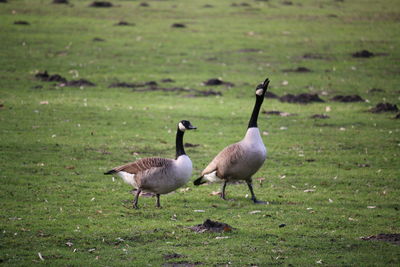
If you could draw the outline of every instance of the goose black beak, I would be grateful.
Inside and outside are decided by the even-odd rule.
[[[192,125],[190,125],[189,128],[190,130],[195,129],[196,129],[198,128]]]

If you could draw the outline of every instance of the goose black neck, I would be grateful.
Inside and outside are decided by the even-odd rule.
[[[263,97],[256,96],[256,100],[251,117],[249,121],[248,128],[258,127],[257,122],[260,109],[263,102]]]
[[[184,149],[183,142],[183,138],[184,132],[182,131],[178,128],[177,130],[176,137],[176,159],[180,156],[186,154]]]

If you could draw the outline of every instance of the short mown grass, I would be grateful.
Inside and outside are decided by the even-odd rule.
[[[70,0],[70,5],[52,4],[50,0],[0,2],[0,201],[0,263],[5,266],[47,265],[52,266],[175,266],[192,266],[196,264],[207,266],[327,265],[332,266],[399,266],[399,246],[388,242],[364,241],[359,238],[383,233],[400,233],[399,120],[394,119],[396,113],[373,114],[367,111],[381,101],[399,105],[400,7],[396,1],[340,1],[328,0],[280,1],[233,1],[147,1],[148,7],[141,6],[139,1],[113,1],[113,8],[90,8],[91,1]],[[227,185],[227,197],[232,201],[223,201],[213,194],[220,185],[194,187],[192,181],[221,149],[243,137],[254,102],[254,87],[268,76],[271,81],[270,90],[276,94],[318,93],[326,102],[306,105],[283,103],[275,99],[265,99],[262,110],[276,110],[297,114],[288,117],[260,114],[259,127],[268,151],[267,162],[253,178],[258,199],[269,201],[270,205],[255,205],[247,198],[248,190],[245,184]],[[199,130],[186,133],[184,142],[200,145],[186,150],[194,165],[193,178],[183,189],[161,197],[161,209],[155,208],[155,198],[139,198],[139,210],[132,209],[130,187],[117,177],[104,176],[103,172],[122,163],[149,156],[173,157],[176,125],[182,119],[189,119]],[[134,83],[157,81],[163,88],[178,87],[222,92],[222,96],[188,97],[188,93],[164,92],[135,92],[129,88],[109,88],[110,83],[119,82]],[[36,79],[35,74],[46,70],[70,80],[84,78],[97,84],[93,87],[66,87]],[[195,233],[187,228],[201,223],[207,218],[227,223],[235,228],[231,233]],[[339,103],[328,100],[338,94],[347,95],[359,94],[367,102]],[[235,84],[232,88],[203,86],[202,82],[217,77]],[[377,54],[371,58],[353,58],[351,54],[364,49]],[[301,66],[313,71],[307,73],[283,72]],[[313,114],[328,114],[330,119],[310,119]],[[132,26],[114,26],[121,20],[136,24]],[[184,23],[186,28],[172,28],[172,23]],[[164,78],[172,78],[175,83],[161,83]],[[18,25],[13,22],[23,20],[31,25]],[[180,258],[165,258],[174,253],[181,254]],[[369,93],[371,88],[380,88],[381,92]],[[103,38],[104,42],[95,42],[92,38]]]

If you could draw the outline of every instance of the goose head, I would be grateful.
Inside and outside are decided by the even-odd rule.
[[[264,98],[266,92],[269,84],[269,79],[267,78],[263,83],[258,85],[256,88],[256,97]]]
[[[178,125],[179,130],[183,132],[187,130],[198,129],[189,122],[191,121],[183,120],[179,122]]]

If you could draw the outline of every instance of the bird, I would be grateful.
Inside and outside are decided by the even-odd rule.
[[[156,194],[156,207],[160,208],[160,194],[166,194],[175,190],[188,182],[192,174],[192,162],[185,152],[183,144],[183,137],[186,130],[198,129],[187,120],[182,120],[177,124],[176,141],[176,155],[175,159],[152,157],[145,158],[120,166],[114,168],[109,171],[104,173],[105,175],[116,174],[122,178],[126,183],[131,185],[137,189],[133,202],[133,208],[138,209],[138,199],[141,192],[148,192]]]
[[[222,199],[226,200],[225,190],[227,183],[242,180],[244,180],[247,184],[251,194],[251,200],[257,204],[266,204],[267,202],[257,200],[253,188],[252,181],[252,177],[261,167],[266,159],[267,151],[260,134],[257,123],[260,108],[264,100],[265,94],[268,88],[269,82],[268,77],[263,83],[258,85],[255,92],[256,100],[248,125],[247,132],[242,140],[226,147],[216,155],[206,168],[202,171],[201,176],[194,181],[194,185],[198,186],[198,185],[209,182],[222,182],[221,195],[220,195]]]

